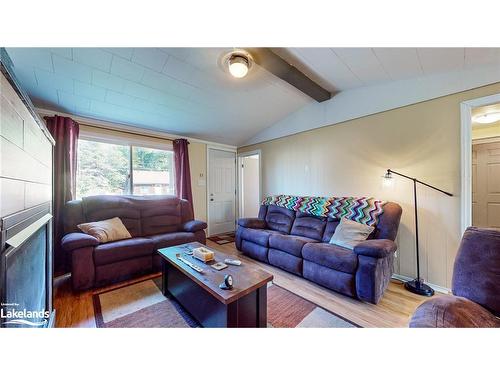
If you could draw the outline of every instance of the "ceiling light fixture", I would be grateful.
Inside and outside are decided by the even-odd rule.
[[[488,113],[476,116],[473,119],[473,121],[482,124],[487,124],[492,123],[498,121],[500,121],[500,112],[490,112],[492,113]]]
[[[252,65],[253,61],[252,56],[247,52],[243,50],[237,50],[229,53],[225,55],[223,59],[223,63],[226,67],[231,75],[236,78],[241,78],[245,77],[248,73]]]
[[[231,74],[232,75],[237,78],[241,78],[247,75],[249,68],[248,64],[248,60],[245,57],[237,55],[233,55],[229,60],[229,70]]]

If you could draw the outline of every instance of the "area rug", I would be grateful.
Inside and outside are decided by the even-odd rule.
[[[234,242],[235,240],[235,234],[234,232],[230,232],[232,233],[221,234],[209,237],[207,239],[217,243],[217,244],[222,245]]]
[[[94,311],[97,327],[102,328],[179,328],[200,327],[199,323],[173,299],[165,297],[161,291],[161,277],[151,279],[127,285],[93,295]],[[346,319],[340,317],[289,291],[271,283],[268,288],[268,328],[292,328],[296,327],[313,328],[352,328],[357,326]]]

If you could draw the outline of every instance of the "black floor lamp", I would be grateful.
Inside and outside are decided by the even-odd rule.
[[[417,276],[413,281],[408,281],[404,284],[406,289],[416,294],[427,296],[431,296],[434,295],[434,290],[423,282],[420,277],[419,252],[418,218],[417,207],[417,182],[423,185],[443,193],[449,196],[454,196],[450,193],[433,186],[418,180],[418,179],[396,172],[390,169],[388,169],[384,177],[387,179],[391,179],[393,174],[409,179],[413,181],[414,193],[414,202],[415,224],[415,232],[416,254]]]

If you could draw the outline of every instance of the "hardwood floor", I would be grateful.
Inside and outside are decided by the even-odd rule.
[[[256,264],[274,275],[274,283],[297,294],[306,299],[363,327],[407,327],[410,318],[415,308],[427,298],[407,292],[400,281],[392,281],[382,300],[378,304],[374,305],[356,300],[331,291],[299,277],[274,267],[240,255],[232,243],[220,245],[208,240],[206,244],[229,254],[236,254],[250,262]],[[102,292],[122,284],[124,285],[151,277],[151,275],[145,276],[118,284],[79,293],[72,291],[69,275],[64,275],[55,279],[54,286],[54,304],[56,311],[56,327],[96,327],[95,322],[92,295],[97,292]]]

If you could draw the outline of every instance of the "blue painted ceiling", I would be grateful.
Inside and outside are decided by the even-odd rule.
[[[232,77],[220,67],[220,57],[232,49],[224,48],[7,48],[16,75],[36,106],[75,115],[120,123],[223,143],[237,145],[284,117],[312,101],[304,94],[255,65],[247,77],[238,80]]]

